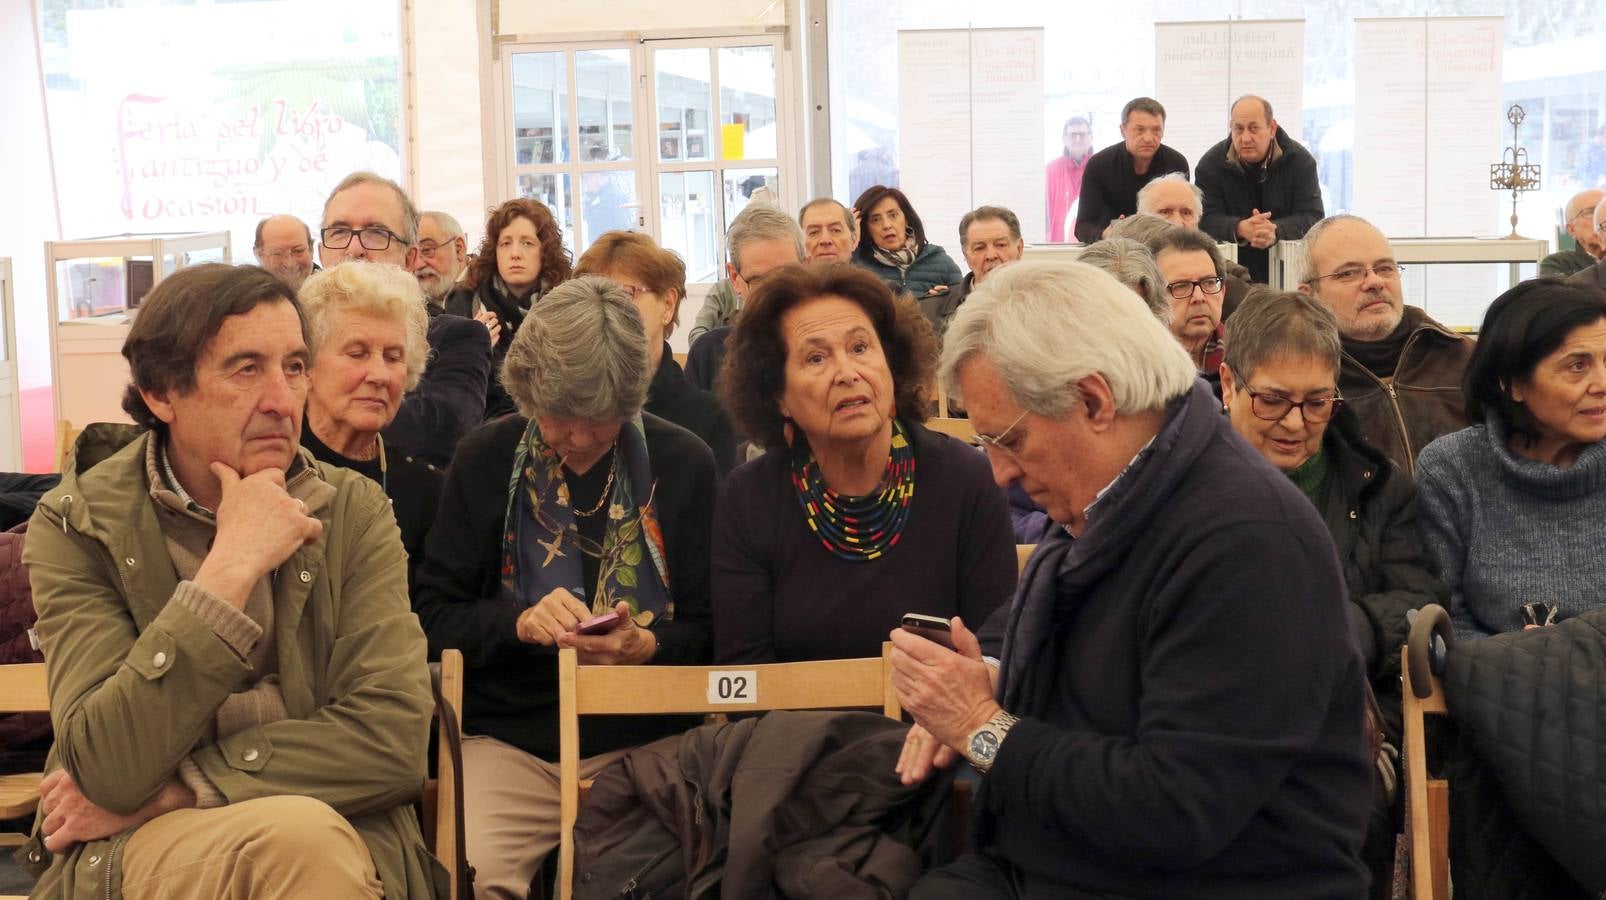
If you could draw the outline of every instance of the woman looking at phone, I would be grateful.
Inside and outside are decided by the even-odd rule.
[[[1017,562],[1008,512],[985,457],[963,443],[923,428],[937,347],[929,323],[911,299],[895,296],[885,284],[866,272],[845,265],[793,265],[772,271],[750,295],[734,330],[717,388],[738,429],[768,450],[727,477],[716,513],[714,575],[716,662],[739,663],[877,656],[887,633],[908,613],[962,618],[975,628],[1013,592]]]
[[[942,247],[927,240],[922,221],[906,196],[897,188],[875,185],[865,191],[853,205],[859,221],[859,240],[853,261],[882,279],[896,292],[906,292],[917,298],[934,297],[948,292],[961,282],[963,276],[955,262]]]
[[[574,648],[582,665],[690,664],[706,662],[709,646],[709,544],[716,476],[713,453],[693,434],[642,411],[651,375],[646,334],[637,306],[619,284],[591,275],[560,284],[531,309],[509,348],[500,375],[520,413],[487,423],[459,444],[419,572],[413,601],[434,652],[457,647],[465,656],[464,759],[467,852],[474,861],[480,896],[524,896],[541,861],[558,841],[557,649]],[[697,724],[694,717],[589,717],[581,735],[581,777],[591,777],[628,748]],[[596,634],[581,634],[581,625],[613,613],[616,625]]]

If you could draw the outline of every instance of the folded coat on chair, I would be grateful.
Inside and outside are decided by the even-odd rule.
[[[1519,826],[1592,897],[1606,892],[1606,782],[1606,617],[1606,610],[1594,610],[1552,626],[1461,642],[1449,654],[1443,683],[1449,711],[1482,764],[1491,771]],[[1490,815],[1479,815],[1480,822],[1458,822],[1452,812],[1452,859],[1466,842],[1456,834],[1478,837],[1466,829],[1487,828]],[[1452,777],[1452,803],[1465,810],[1467,802],[1456,800],[1458,782]],[[1516,881],[1534,881],[1532,870],[1518,877]],[[1494,845],[1511,847],[1510,835]],[[1485,872],[1477,880],[1486,882],[1495,875]]]
[[[827,897],[841,899],[903,897],[928,866],[945,824],[951,773],[908,788],[892,772],[909,726],[875,713],[780,711],[727,724],[705,726],[637,748],[597,777],[576,822],[575,900],[624,896],[784,898]]]

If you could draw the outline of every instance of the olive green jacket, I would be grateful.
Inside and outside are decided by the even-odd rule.
[[[247,663],[181,603],[169,602],[179,584],[155,511],[144,464],[148,433],[133,426],[91,425],[78,440],[60,486],[46,495],[32,518],[25,553],[46,661],[55,741],[45,770],[65,767],[87,799],[116,814],[131,814],[154,796],[188,755],[230,803],[279,794],[316,797],[349,819],[370,850],[388,899],[445,896],[444,871],[426,851],[413,807],[425,781],[428,732],[433,708],[424,635],[408,604],[404,553],[390,507],[378,486],[356,472],[315,463],[303,450],[302,461],[337,490],[333,499],[313,511],[325,526],[320,540],[295,552],[273,576],[277,669],[289,718],[238,732],[197,750],[219,706],[251,671]],[[131,832],[85,843],[57,856],[44,849],[37,819],[32,838],[17,858],[41,877],[33,897],[120,897],[122,846]]]

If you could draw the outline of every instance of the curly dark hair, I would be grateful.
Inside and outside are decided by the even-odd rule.
[[[922,221],[905,194],[897,188],[877,184],[866,189],[853,204],[853,209],[857,210],[861,218],[858,244],[855,251],[860,258],[871,259],[876,245],[869,226],[869,219],[872,209],[884,199],[890,197],[897,203],[915,239],[917,248],[924,249],[928,242]]]
[[[486,223],[486,230],[473,265],[472,281],[464,285],[472,290],[489,281],[497,272],[497,259],[496,248],[501,232],[516,219],[523,218],[530,220],[534,226],[541,246],[540,272],[536,289],[543,293],[572,277],[573,263],[569,252],[563,245],[561,230],[549,208],[544,204],[528,198],[516,198],[505,202],[491,211]]]
[[[246,314],[262,303],[288,302],[296,312],[305,338],[308,322],[294,291],[278,277],[258,266],[214,263],[188,266],[163,279],[144,300],[120,351],[129,364],[131,379],[122,398],[122,408],[139,425],[162,433],[166,427],[147,405],[141,392],[186,394],[196,386],[196,366],[209,341],[218,333],[227,317]]]
[[[840,297],[858,305],[873,323],[892,377],[895,414],[907,421],[926,421],[939,347],[930,324],[910,295],[895,296],[883,281],[859,267],[843,264],[788,265],[770,272],[750,292],[727,342],[728,351],[716,381],[716,392],[740,434],[765,447],[785,445],[784,419],[778,405],[785,388],[788,351],[781,324],[786,312],[814,298]]]

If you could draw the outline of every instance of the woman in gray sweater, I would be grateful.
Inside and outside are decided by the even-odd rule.
[[[1423,533],[1453,594],[1450,610],[1460,637],[1479,637],[1546,623],[1549,610],[1557,621],[1606,604],[1606,554],[1602,554],[1599,524],[1606,516],[1606,292],[1540,278],[1511,288],[1491,304],[1462,382],[1472,427],[1441,437],[1421,452],[1416,473]]]

